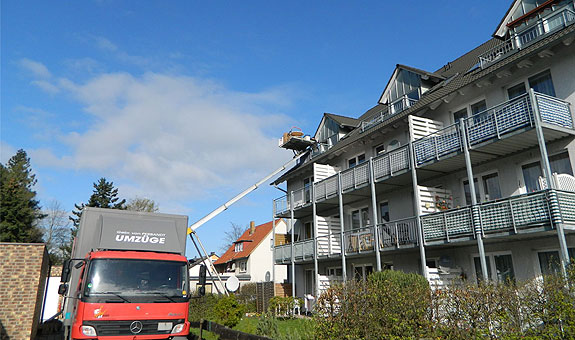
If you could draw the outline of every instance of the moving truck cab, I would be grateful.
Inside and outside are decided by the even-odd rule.
[[[61,294],[70,289],[64,307],[64,323],[67,339],[185,339],[189,332],[189,301],[188,262],[184,255],[187,232],[187,217],[183,216],[92,208],[84,208],[78,232],[72,252],[72,260],[64,265],[63,281],[70,283],[61,287]]]

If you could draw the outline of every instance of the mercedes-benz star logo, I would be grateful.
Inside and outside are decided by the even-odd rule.
[[[130,326],[130,330],[133,334],[137,334],[141,332],[143,328],[143,326],[141,322],[139,321],[133,321]]]

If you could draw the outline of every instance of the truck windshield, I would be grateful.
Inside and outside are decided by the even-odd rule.
[[[187,263],[183,262],[152,260],[120,259],[93,259],[89,267],[84,292],[84,296],[93,302],[182,302],[188,299],[187,284]]]

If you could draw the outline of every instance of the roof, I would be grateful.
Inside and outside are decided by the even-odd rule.
[[[386,127],[395,125],[403,120],[408,116],[422,110],[426,110],[431,104],[439,101],[469,85],[494,75],[498,71],[507,67],[511,64],[531,56],[551,44],[568,35],[575,36],[575,24],[572,24],[520,50],[516,51],[485,68],[470,69],[478,63],[478,57],[482,54],[501,44],[501,40],[493,38],[478,46],[462,56],[438,69],[434,74],[439,74],[446,78],[424,93],[417,102],[405,110],[391,117],[373,128],[373,131]],[[343,149],[369,134],[369,131],[362,133],[361,129],[358,128],[352,131],[326,152],[313,158],[313,162],[307,162],[298,166],[298,171],[302,171],[315,162],[320,162],[329,158],[331,154]],[[387,109],[385,105],[377,104],[371,108],[358,118],[360,122],[382,111]],[[278,184],[297,171],[289,171],[273,183]]]
[[[273,229],[273,222],[272,221],[255,227],[255,231],[251,236],[249,227],[220,258],[213,263],[216,264],[223,264],[237,259],[246,258],[249,256]],[[239,243],[243,241],[243,250],[240,252],[235,252],[235,244]],[[279,219],[281,220],[276,220],[276,225],[283,220]]]
[[[406,70],[417,74],[423,77],[426,77],[430,79],[434,78],[437,82],[438,81],[445,79],[441,74],[435,73],[430,72],[413,67],[407,66],[408,65],[397,64],[395,69],[380,97],[379,102],[383,104],[383,98],[388,91],[389,87],[395,80],[400,70]]]
[[[360,124],[359,123],[358,119],[330,113],[325,113],[324,115],[330,118],[336,122],[341,126],[348,127],[356,127]]]

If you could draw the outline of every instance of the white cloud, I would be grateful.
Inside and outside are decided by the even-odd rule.
[[[38,150],[37,161],[52,166],[57,163],[64,167],[72,166],[76,169],[95,171],[109,177],[132,192],[161,201],[185,198],[197,198],[212,189],[230,188],[234,191],[249,186],[288,159],[290,154],[277,148],[277,136],[267,136],[266,131],[281,131],[287,119],[277,111],[289,104],[285,91],[277,89],[255,93],[247,93],[232,91],[213,81],[189,77],[152,73],[137,77],[124,73],[102,74],[80,85],[64,78],[59,81],[58,86],[76,97],[96,123],[78,132],[71,132],[62,137],[66,147],[72,150],[71,154],[61,157],[55,157],[46,150]]]
[[[34,75],[35,77],[42,78],[46,79],[51,77],[51,74],[47,67],[43,64],[42,63],[25,58],[21,59],[20,59],[19,63],[21,67],[25,69]]]
[[[107,51],[116,51],[119,49],[116,45],[106,38],[98,36],[97,35],[94,39],[97,47],[100,49]]]
[[[36,86],[43,90],[44,91],[50,94],[55,94],[59,92],[60,90],[58,87],[47,81],[43,80],[36,80],[31,82],[31,84]]]

